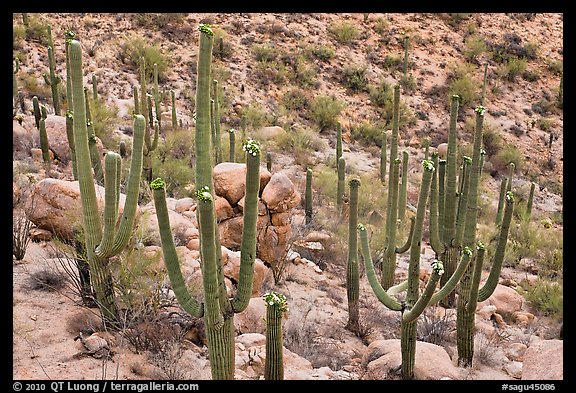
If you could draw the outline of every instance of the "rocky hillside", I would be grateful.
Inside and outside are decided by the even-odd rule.
[[[272,167],[260,175],[269,191],[260,198],[258,277],[249,309],[236,317],[236,378],[263,379],[265,308],[260,295],[271,289],[286,293],[291,308],[284,327],[287,379],[397,379],[400,361],[398,315],[377,302],[362,268],[361,295],[362,334],[356,336],[344,328],[347,318],[346,284],[347,226],[335,216],[335,160],[336,121],[342,125],[347,174],[362,178],[361,220],[383,218],[387,191],[378,181],[382,132],[391,129],[392,86],[401,84],[400,149],[409,152],[408,205],[416,206],[425,145],[433,149],[447,140],[450,95],[459,94],[458,130],[461,156],[471,151],[475,107],[481,102],[486,109],[484,147],[487,153],[482,180],[482,208],[479,237],[490,241],[501,182],[506,176],[509,162],[515,162],[514,189],[520,200],[497,293],[477,308],[477,360],[470,370],[455,366],[455,310],[433,307],[420,320],[415,377],[422,379],[561,379],[562,294],[563,111],[562,106],[563,22],[562,14],[261,14],[257,13],[155,14],[95,14],[49,13],[28,15],[26,28],[21,14],[13,14],[13,56],[17,59],[13,155],[15,228],[22,210],[34,223],[26,256],[14,261],[14,379],[93,378],[146,379],[210,379],[206,348],[200,321],[183,314],[176,303],[161,307],[164,320],[145,321],[151,329],[181,330],[162,352],[142,345],[147,329],[120,335],[102,331],[99,320],[79,305],[69,284],[56,291],[46,290],[45,273],[66,265],[65,245],[54,237],[55,225],[71,225],[63,211],[72,212],[79,195],[73,185],[65,132],[65,31],[72,30],[82,45],[86,87],[98,97],[93,103],[94,120],[101,151],[116,150],[122,140],[131,148],[134,86],[141,86],[137,58],[145,56],[151,89],[152,64],[157,63],[163,127],[153,159],[153,174],[169,179],[170,213],[189,285],[198,284],[200,273],[197,224],[191,190],[194,158],[190,156],[194,118],[198,37],[196,28],[201,22],[213,25],[215,33],[212,75],[219,84],[221,130],[245,128],[250,136],[259,139],[272,158]],[[142,195],[139,209],[142,219],[134,248],[139,256],[124,255],[118,277],[120,287],[165,303],[171,300],[156,293],[153,285],[170,288],[161,259],[150,196]],[[243,212],[237,168],[220,168],[219,217],[229,288],[233,288],[237,278],[239,220]],[[34,95],[47,109],[46,125],[54,166],[46,174],[32,111]],[[50,86],[47,25],[51,27],[62,116],[56,116]],[[307,166],[314,171],[314,224],[305,225],[303,200]],[[44,178],[53,178],[34,194],[46,202],[46,209],[30,208],[31,178],[38,185]],[[531,182],[537,183],[531,221],[522,220]],[[398,257],[397,280],[406,276],[407,256]],[[422,261],[435,258],[425,233]],[[174,92],[178,127],[172,127],[170,90]],[[286,263],[280,273],[270,268],[279,254]],[[97,350],[89,349],[81,332],[99,342]],[[146,280],[136,282],[128,270],[138,270]],[[223,153],[228,156],[229,139],[222,135]],[[107,370],[107,358],[117,362],[118,370]],[[32,299],[24,295],[29,291],[46,291]],[[71,198],[56,203],[54,194]],[[152,262],[145,266],[136,262],[139,257]]]

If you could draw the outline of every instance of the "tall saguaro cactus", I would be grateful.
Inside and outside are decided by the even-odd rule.
[[[457,339],[458,365],[469,368],[472,364],[474,345],[474,321],[477,301],[482,301],[490,297],[496,288],[502,267],[513,209],[514,199],[512,192],[508,191],[505,198],[506,202],[503,221],[500,227],[498,242],[489,276],[482,288],[478,291],[483,261],[483,253],[479,252],[474,261],[467,268],[462,276],[457,304]],[[472,247],[476,241],[476,230],[478,211],[478,191],[480,179],[480,160],[483,129],[484,108],[480,106],[475,109],[476,117],[472,163],[470,174],[470,183],[467,198],[467,205],[464,231],[463,236],[463,246]]]
[[[212,117],[213,131],[212,131],[215,156],[216,163],[218,164],[222,162],[221,135],[220,112],[219,89],[219,85],[217,80],[212,80],[213,96],[213,106]]]
[[[337,210],[339,214],[341,214],[343,205],[343,199],[345,192],[345,165],[346,165],[344,157],[340,157],[338,161],[337,184],[337,193],[336,198]]]
[[[60,78],[56,75],[55,70],[55,60],[53,43],[52,42],[51,29],[49,29],[49,43],[48,50],[49,72],[49,77],[44,74],[44,78],[46,83],[51,87],[52,98],[53,100],[54,112],[56,115],[60,115],[60,101],[58,89],[58,85],[60,82]]]
[[[165,262],[171,283],[177,298],[183,308],[192,315],[203,318],[208,342],[208,351],[213,379],[233,379],[235,354],[233,317],[235,313],[243,311],[248,305],[252,291],[255,258],[256,254],[256,225],[258,210],[258,196],[260,185],[259,167],[261,150],[259,143],[250,140],[242,147],[246,153],[246,187],[239,277],[236,292],[231,300],[228,295],[220,262],[221,257],[213,194],[210,103],[210,71],[212,58],[213,32],[209,25],[203,24],[199,26],[200,34],[198,57],[196,99],[196,130],[195,141],[196,157],[195,180],[198,224],[200,236],[200,251],[202,266],[204,301],[200,302],[191,296],[184,283],[171,231],[165,196],[165,184],[160,178],[151,183]]]
[[[176,102],[174,89],[170,91],[171,95],[171,99],[172,103],[171,114],[172,128],[175,129],[176,129],[178,125],[177,121]]]
[[[343,150],[342,143],[342,126],[340,121],[337,121],[336,126],[337,133],[336,138],[336,164],[338,167],[338,163],[341,156],[342,157]]]
[[[312,207],[312,182],[313,172],[311,168],[307,168],[306,174],[306,178],[305,201],[305,218],[306,224],[310,224],[312,221],[313,210]]]
[[[82,208],[82,218],[85,235],[86,249],[86,259],[90,268],[90,274],[97,302],[104,320],[113,324],[118,320],[112,276],[108,259],[122,251],[127,245],[132,233],[136,213],[142,165],[143,142],[145,122],[143,117],[137,115],[134,120],[134,136],[131,165],[128,180],[125,203],[119,226],[116,227],[120,189],[121,159],[117,153],[107,152],[105,159],[105,191],[104,222],[102,226],[98,206],[90,156],[88,127],[87,125],[85,93],[83,83],[82,50],[80,42],[72,39],[69,43],[69,52],[74,120],[74,141]]]
[[[288,307],[286,297],[282,294],[275,292],[268,292],[263,297],[267,309],[266,316],[266,342],[265,346],[266,350],[264,373],[265,380],[284,380],[283,353],[282,314],[288,311]]]
[[[354,178],[350,180],[349,185],[350,190],[349,207],[349,230],[347,272],[346,281],[347,289],[348,311],[348,320],[346,328],[356,334],[358,334],[360,329],[359,322],[359,279],[357,231],[358,219],[358,194],[361,183],[359,179]]]

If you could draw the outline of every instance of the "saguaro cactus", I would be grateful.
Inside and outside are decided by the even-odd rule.
[[[409,154],[405,149],[402,153],[402,178],[400,188],[399,198],[398,203],[398,220],[403,221],[406,215],[407,199],[408,172],[408,164]]]
[[[435,168],[431,160],[423,160],[423,168],[422,181],[419,194],[417,210],[413,230],[412,240],[410,244],[410,254],[407,281],[391,287],[387,290],[380,284],[373,265],[368,242],[366,227],[362,223],[358,225],[367,277],[372,288],[379,301],[391,309],[402,313],[401,326],[402,379],[412,379],[414,371],[416,340],[416,321],[428,304],[439,301],[455,287],[460,277],[470,260],[471,252],[466,249],[463,253],[459,268],[455,273],[439,291],[434,293],[437,283],[444,271],[442,262],[436,259],[432,264],[432,274],[423,292],[419,294],[420,252],[427,201],[429,197],[432,181],[432,176]],[[405,302],[400,302],[391,295],[406,289],[406,298]],[[398,174],[399,160],[395,159],[394,173]]]
[[[336,126],[337,133],[336,138],[336,166],[338,166],[338,163],[341,156],[342,158],[342,126],[340,121],[337,121]]]
[[[178,125],[177,121],[176,102],[175,98],[175,94],[174,90],[172,90],[170,91],[171,95],[172,107],[171,112],[172,128],[175,129],[176,129]]]
[[[343,199],[345,192],[345,157],[340,157],[338,161],[338,170],[337,191],[336,200],[338,213],[340,214],[342,213]]]
[[[357,230],[358,220],[358,194],[361,183],[359,179],[354,178],[350,180],[349,185],[350,192],[349,205],[349,236],[348,245],[347,278],[346,283],[347,289],[348,311],[348,321],[345,328],[358,335],[360,329],[359,322],[359,279],[358,256]]]
[[[51,34],[51,29],[49,32],[48,61],[49,61],[49,77],[45,74],[43,74],[45,82],[51,87],[52,98],[53,100],[54,112],[56,115],[60,115],[60,101],[58,89],[58,85],[60,82],[60,78],[56,75],[55,70],[55,60]]]
[[[91,113],[91,109],[89,97],[87,93],[88,89],[84,87],[84,92],[85,106],[87,127],[90,155],[96,181],[100,185],[104,185],[104,170],[103,170],[99,151],[97,146],[97,142],[92,120]]]
[[[98,208],[90,155],[83,81],[82,53],[81,44],[73,39],[69,44],[69,52],[73,101],[75,150],[82,205],[82,216],[86,247],[86,259],[90,268],[90,274],[97,302],[104,320],[114,324],[118,318],[112,278],[108,258],[117,254],[125,248],[132,234],[137,204],[141,172],[144,129],[144,117],[136,116],[134,122],[134,132],[133,153],[126,194],[127,196],[119,226],[116,228],[118,210],[121,160],[118,154],[109,151],[106,155],[104,222],[102,226]]]
[[[161,97],[159,92],[158,83],[158,65],[154,62],[153,69],[153,76],[154,80],[153,89],[153,98],[155,110],[155,118],[158,123],[159,130],[162,131],[161,116]]]
[[[231,128],[228,130],[229,136],[229,162],[235,162],[235,129]]]
[[[41,117],[40,122],[39,134],[40,136],[40,143],[42,154],[43,161],[46,166],[48,171],[50,164],[51,161],[50,158],[49,143],[46,130],[45,123],[45,119]]]
[[[221,257],[214,204],[212,171],[210,101],[210,71],[212,56],[213,32],[209,25],[203,24],[199,26],[200,34],[198,57],[196,99],[196,132],[195,141],[196,157],[195,180],[198,224],[200,237],[204,299],[202,303],[193,298],[189,293],[182,277],[171,231],[165,196],[165,184],[160,178],[151,183],[162,244],[164,259],[175,294],[182,307],[192,315],[204,318],[208,344],[208,351],[213,379],[234,379],[234,331],[233,316],[247,307],[252,292],[254,268],[254,262],[256,254],[256,225],[258,209],[258,196],[260,185],[260,147],[258,143],[250,140],[243,147],[247,157],[246,188],[241,248],[240,269],[237,289],[232,299],[228,296],[220,261]]]
[[[267,309],[266,316],[266,354],[264,372],[264,376],[265,380],[284,380],[283,354],[282,314],[288,311],[288,306],[286,297],[282,294],[273,291],[266,293],[263,297]]]
[[[272,172],[272,154],[271,152],[267,152],[266,155],[266,162],[267,170],[270,172]]]
[[[95,102],[98,98],[97,81],[97,77],[94,73],[92,76],[92,85],[93,99]]]
[[[483,301],[491,295],[496,287],[500,274],[505,251],[512,214],[514,199],[512,192],[508,191],[506,195],[506,205],[504,211],[504,217],[500,228],[499,237],[489,277],[482,288],[478,291],[483,259],[483,254],[479,252],[473,263],[468,266],[461,280],[457,306],[457,339],[458,365],[469,368],[472,364],[474,345],[474,321],[477,301]],[[470,175],[470,184],[467,199],[467,206],[463,239],[463,245],[470,247],[475,243],[478,208],[478,191],[480,179],[479,167],[483,128],[484,108],[480,106],[475,109],[476,118],[472,163]]]
[[[380,180],[382,183],[382,185],[384,185],[386,180],[386,175],[387,155],[387,151],[386,153],[387,145],[387,134],[386,130],[383,130],[382,135],[382,144],[380,154],[381,152],[380,159]]]
[[[530,191],[526,207],[526,218],[529,220],[531,218],[535,189],[536,184],[533,182],[532,181]]]
[[[214,139],[213,139],[215,154],[215,159],[217,164],[222,162],[222,158],[220,120],[220,112],[219,89],[219,85],[217,80],[213,80],[212,84],[213,88],[213,112],[212,116],[213,132]]]
[[[75,33],[70,30],[65,30],[65,45],[66,67],[66,100],[67,104],[66,119],[66,128],[67,138],[71,154],[71,163],[74,181],[78,179],[75,150],[73,124],[73,103],[70,62],[69,55],[69,43],[75,38]]]
[[[312,180],[313,172],[311,168],[308,168],[306,172],[306,178],[305,201],[305,210],[306,224],[310,224],[312,220],[312,216],[313,212],[312,207]]]

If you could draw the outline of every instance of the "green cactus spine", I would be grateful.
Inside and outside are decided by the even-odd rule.
[[[228,130],[229,136],[229,162],[235,162],[235,130],[232,128]]]
[[[348,250],[347,273],[347,278],[346,282],[347,288],[348,312],[348,321],[345,328],[358,335],[360,330],[359,321],[359,279],[357,231],[358,219],[358,194],[361,183],[359,179],[354,178],[350,180],[349,185],[350,192],[349,209],[349,231]]]
[[[177,120],[176,103],[175,94],[174,90],[171,90],[171,97],[172,105],[171,112],[172,128],[175,129],[177,128],[178,124]]]
[[[340,214],[342,213],[343,201],[344,196],[345,192],[345,157],[340,157],[338,161],[338,169],[337,192],[336,199],[337,205],[337,209]]]
[[[234,313],[241,312],[247,307],[252,292],[254,268],[254,262],[256,254],[256,226],[258,206],[258,194],[260,186],[260,145],[254,141],[248,141],[243,147],[247,158],[246,189],[239,278],[236,294],[230,300],[224,283],[223,271],[220,267],[220,248],[212,193],[213,189],[210,104],[210,70],[212,58],[213,33],[209,25],[202,24],[199,28],[200,32],[196,97],[196,134],[195,138],[196,160],[195,177],[198,225],[200,236],[200,252],[202,263],[204,302],[200,303],[190,296],[183,281],[169,223],[165,197],[165,186],[163,181],[157,179],[151,183],[162,242],[164,258],[173,288],[180,304],[193,315],[204,318],[212,377],[216,380],[234,378],[234,328],[233,319]]]
[[[136,212],[141,173],[144,126],[143,116],[136,116],[134,123],[134,132],[133,153],[127,187],[126,200],[118,229],[115,228],[119,189],[120,159],[116,153],[110,152],[106,155],[106,171],[104,221],[103,229],[98,208],[90,156],[89,141],[83,81],[82,53],[81,44],[73,39],[69,44],[71,79],[73,101],[75,150],[82,206],[82,216],[86,247],[86,259],[90,268],[90,274],[97,302],[104,321],[115,324],[118,316],[115,302],[114,289],[108,258],[117,254],[125,248],[132,233]]]
[[[33,112],[35,120],[35,125],[38,130],[40,126],[40,119],[42,118],[41,113],[40,107],[39,100],[37,96],[32,97],[33,108]]]
[[[305,201],[305,218],[306,224],[310,224],[312,221],[313,212],[312,205],[312,180],[313,172],[311,168],[308,168],[306,172],[306,178]]]
[[[265,380],[284,380],[283,350],[283,344],[282,321],[283,313],[288,312],[288,307],[286,297],[282,294],[275,292],[268,292],[263,297],[266,307],[266,342],[265,346],[266,350],[264,373]]]

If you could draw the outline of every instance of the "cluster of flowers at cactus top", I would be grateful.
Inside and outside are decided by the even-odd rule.
[[[439,275],[445,274],[444,273],[444,269],[443,262],[439,260],[434,260],[432,263],[432,269]]]
[[[150,184],[151,189],[155,190],[160,189],[164,189],[165,187],[165,182],[164,180],[160,178],[155,178]]]
[[[260,147],[260,143],[257,141],[250,139],[243,145],[242,150],[253,156],[255,156],[260,153],[261,149]]]
[[[212,196],[210,192],[210,190],[208,186],[204,186],[199,189],[195,191],[195,195],[198,200],[204,202],[211,202],[212,200]]]
[[[268,292],[263,295],[263,299],[267,307],[270,306],[276,307],[278,311],[283,312],[288,312],[288,307],[287,300],[285,295],[272,291],[273,292]]]
[[[214,33],[213,32],[212,27],[208,24],[201,24],[198,26],[198,30],[203,33],[207,34],[209,36],[213,36]]]

